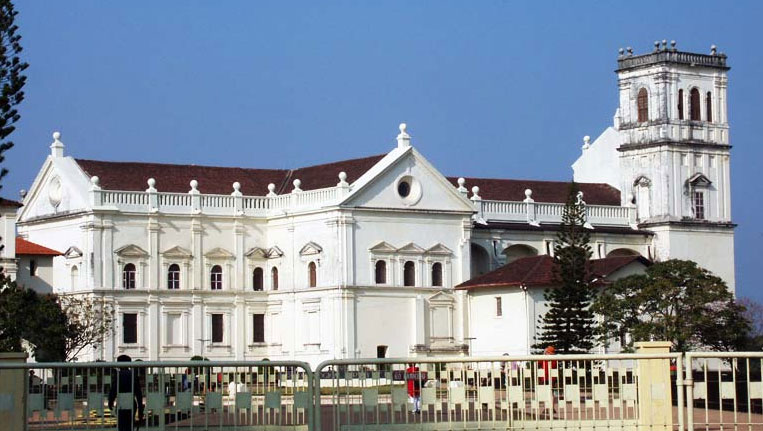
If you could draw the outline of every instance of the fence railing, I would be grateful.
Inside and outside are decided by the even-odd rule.
[[[56,363],[9,363],[0,353],[0,429],[60,430],[115,429],[121,422],[142,430],[229,429],[357,430],[364,429],[465,429],[684,430],[763,429],[763,352],[720,353],[716,352],[662,353],[642,354],[527,356],[334,360],[323,362],[312,370],[308,364],[296,361],[211,361]]]
[[[509,201],[475,200],[474,204],[478,214],[486,221],[542,223],[560,223],[565,205],[561,203],[555,203],[528,201]],[[632,207],[608,205],[586,205],[586,220],[593,225],[628,227],[633,227],[636,223],[636,209]]]

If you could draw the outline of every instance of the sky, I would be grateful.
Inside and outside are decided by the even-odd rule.
[[[19,108],[21,118],[4,165],[11,171],[2,181],[2,196],[17,199],[19,190],[29,188],[49,151],[52,131],[61,131],[66,154],[81,158],[267,168],[289,168],[384,153],[394,147],[398,123],[406,121],[413,144],[445,175],[569,181],[585,135],[598,136],[611,122],[618,100],[615,72],[618,48],[633,47],[636,54],[651,51],[654,40],[676,40],[679,50],[707,53],[713,43],[729,57],[729,112],[732,153],[732,218],[735,223],[737,294],[763,301],[759,246],[763,236],[761,183],[751,180],[763,158],[759,123],[763,110],[763,56],[758,50],[762,36],[763,2],[629,2],[389,1],[301,2],[279,1],[145,1],[115,2],[70,0],[65,2],[24,0],[16,2],[24,61],[28,61],[26,99]]]

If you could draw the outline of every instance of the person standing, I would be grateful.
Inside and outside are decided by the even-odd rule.
[[[138,417],[138,427],[143,417],[143,397],[138,374],[133,372],[129,367],[119,369],[118,373],[112,378],[112,382],[108,398],[108,404],[109,410],[114,411],[114,403],[117,398],[117,394],[132,394],[127,398],[132,398],[132,405],[123,405],[117,402],[117,424],[118,431],[132,431],[135,423],[135,414],[137,411]],[[126,355],[121,355],[117,358],[117,362],[131,362],[130,356]]]
[[[409,363],[406,373],[407,388],[409,399],[412,405],[412,413],[420,413],[421,409],[421,389],[422,377],[419,368],[413,363]]]

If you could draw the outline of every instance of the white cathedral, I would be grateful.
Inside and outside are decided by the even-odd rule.
[[[314,364],[332,358],[526,354],[531,351],[537,318],[544,311],[543,289],[553,282],[548,276],[553,246],[570,184],[563,182],[447,177],[417,151],[403,123],[395,146],[387,154],[287,170],[84,160],[67,155],[59,133],[20,209],[7,199],[0,202],[5,238],[13,238],[1,253],[4,269],[20,283],[40,291],[71,295],[92,295],[114,305],[115,323],[112,336],[82,359],[112,359],[121,353],[146,360],[187,359],[195,354],[214,359],[300,359]],[[585,201],[596,266],[609,281],[641,270],[652,261],[674,258],[691,259],[723,278],[734,290],[734,225],[730,214],[729,131],[727,116],[727,58],[713,47],[710,54],[684,53],[664,42],[645,55],[634,55],[630,48],[619,53],[617,70],[619,101],[613,124],[591,143],[587,138],[573,170]]]

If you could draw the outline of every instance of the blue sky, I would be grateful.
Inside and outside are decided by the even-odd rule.
[[[116,2],[70,0],[66,2],[16,1],[25,60],[30,63],[22,119],[12,137],[17,146],[6,155],[10,173],[3,182],[2,195],[17,199],[19,189],[28,188],[47,154],[53,130],[61,130],[67,153],[84,158],[260,167],[293,167],[387,152],[393,146],[398,122],[407,121],[414,145],[447,175],[541,179],[569,179],[584,135],[596,136],[610,124],[617,102],[615,70],[618,47],[632,46],[637,54],[650,50],[655,39],[676,39],[679,49],[705,53],[713,43],[729,56],[729,115],[731,123],[733,218],[739,226],[736,232],[737,294],[763,300],[759,247],[763,228],[757,217],[763,209],[760,183],[751,179],[763,157],[760,145],[763,56],[760,52],[762,2],[628,2],[388,1],[304,2],[204,1]]]

